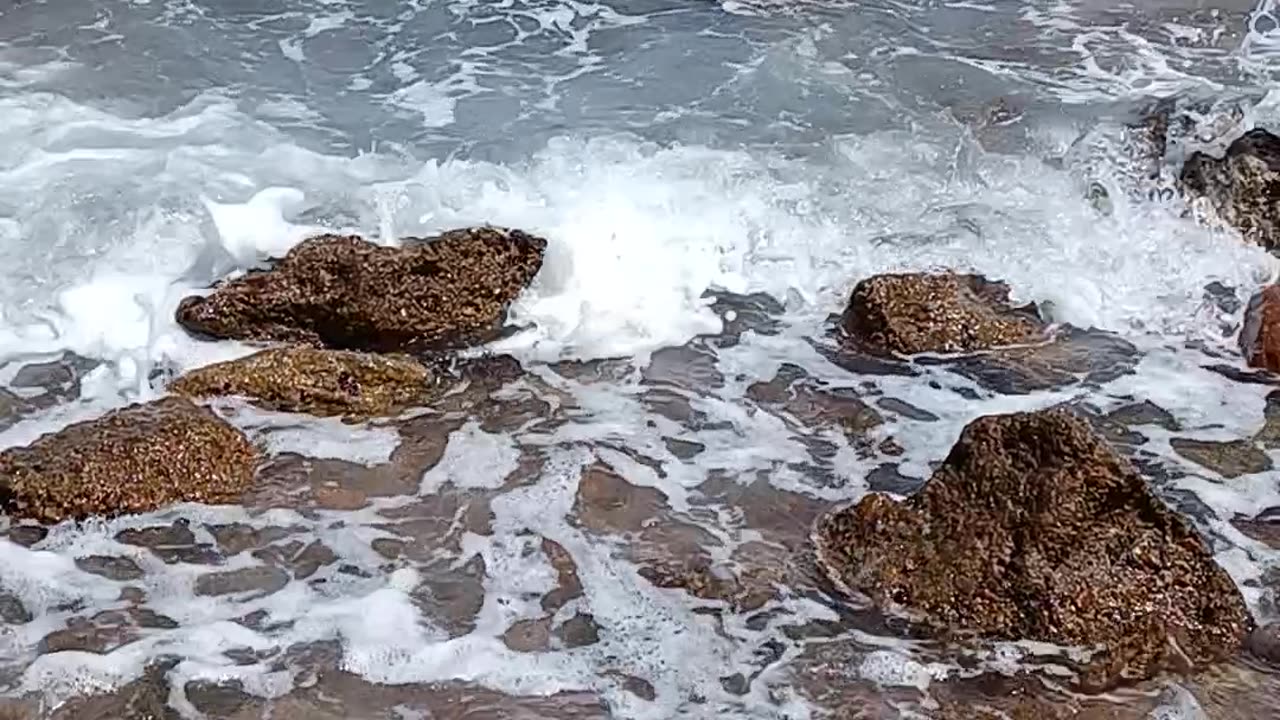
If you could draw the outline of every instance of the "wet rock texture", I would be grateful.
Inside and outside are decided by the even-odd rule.
[[[844,332],[851,341],[871,350],[909,355],[926,352],[950,353],[980,350],[1042,339],[1043,327],[1032,308],[1013,308],[1009,302],[1009,287],[1002,283],[989,281],[979,275],[909,273],[876,275],[860,282],[854,289],[842,320]]]
[[[409,239],[399,248],[383,247],[354,236],[327,235],[308,239],[290,251],[273,268],[227,282],[206,297],[188,297],[181,302],[176,313],[177,321],[191,332],[222,338],[288,341],[316,346],[381,352],[421,350],[479,344],[497,336],[510,304],[541,269],[546,240],[515,230],[485,227],[455,230],[427,240]]]
[[[1241,352],[1249,366],[1280,373],[1280,286],[1272,285],[1253,296],[1248,304],[1238,341]]]
[[[1150,493],[1143,479],[1080,419],[1060,410],[982,417],[967,426],[945,461],[919,493],[900,503],[874,493],[853,506],[825,515],[814,530],[820,563],[838,584],[865,592],[881,606],[901,610],[937,630],[1005,639],[1028,639],[1098,649],[1081,673],[1082,688],[1099,689],[1166,669],[1185,670],[1214,662],[1237,651],[1253,622],[1231,578],[1216,563],[1198,534]]]
[[[0,452],[0,504],[9,516],[56,523],[65,519],[144,512],[177,502],[224,502],[236,498],[252,482],[258,453],[242,433],[209,412],[181,398],[166,398],[160,401],[126,407],[94,420],[73,424],[58,432],[44,435],[28,446]]]
[[[429,400],[440,386],[439,376],[426,366],[406,356],[380,355],[349,351],[335,351],[302,346],[269,349],[247,357],[199,368],[176,380],[169,388],[175,393],[194,398],[205,398],[230,395],[245,397],[254,404],[270,410],[359,419],[389,415]]]
[[[1273,249],[1280,245],[1280,137],[1260,128],[1249,131],[1230,145],[1222,158],[1215,158],[1203,153],[1194,153],[1185,163],[1181,175],[1184,190],[1190,195],[1211,207],[1219,219],[1238,229],[1248,241]]]

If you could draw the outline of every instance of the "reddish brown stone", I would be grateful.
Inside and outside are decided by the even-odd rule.
[[[0,506],[11,516],[49,522],[95,515],[108,516],[149,511],[177,502],[219,503],[233,500],[251,484],[259,454],[242,433],[210,412],[183,399],[170,397],[151,403],[134,405],[38,438],[32,445],[0,452]]]
[[[1062,410],[980,417],[966,427],[947,458],[921,491],[901,503],[874,493],[853,506],[830,513],[819,521],[815,536],[820,562],[838,585],[865,592],[882,607],[908,612],[923,625],[945,633],[957,631],[1010,640],[1034,640],[1099,649],[1080,679],[1092,690],[1167,670],[1185,671],[1224,659],[1237,651],[1254,623],[1234,582],[1216,562],[1198,533],[1150,492],[1144,480],[1079,418]]]
[[[449,231],[436,238],[405,240],[402,247],[380,246],[357,237],[327,235],[308,239],[291,250],[271,270],[255,272],[220,285],[209,296],[184,298],[176,311],[177,322],[192,332],[222,338],[283,341],[341,349],[383,352],[414,351],[478,344],[495,337],[506,318],[506,310],[540,270],[547,241],[516,230],[484,227]]]
[[[1280,285],[1271,285],[1252,297],[1246,309],[1244,323],[1239,336],[1239,346],[1249,366],[1268,370],[1274,372],[1280,372]]]
[[[849,340],[868,350],[901,354],[966,352],[1035,341],[1043,337],[1043,325],[1032,308],[1013,308],[1009,302],[1009,287],[1002,283],[989,281],[981,276],[949,273],[878,274],[859,282],[853,291],[843,317],[843,328]]]

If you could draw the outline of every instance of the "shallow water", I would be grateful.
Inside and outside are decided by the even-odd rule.
[[[413,415],[356,427],[220,404],[219,409],[273,455],[240,507],[189,507],[41,532],[12,526],[0,544],[0,678],[5,694],[53,717],[616,717],[945,717],[956,708],[1044,698],[1043,717],[1194,717],[1265,717],[1276,712],[1275,677],[1242,661],[1197,678],[1163,680],[1115,696],[1079,699],[1005,670],[1045,661],[1026,648],[974,649],[966,661],[835,595],[812,567],[805,541],[816,513],[873,489],[906,494],[920,485],[966,423],[978,415],[1071,402],[1100,415],[1149,400],[1174,420],[1113,428],[1163,497],[1195,520],[1261,620],[1275,617],[1276,539],[1270,523],[1246,521],[1280,504],[1275,471],[1225,475],[1177,453],[1175,439],[1250,439],[1264,427],[1270,385],[1242,381],[1232,343],[1244,299],[1277,272],[1274,257],[1185,218],[1177,201],[1145,201],[1123,126],[1158,98],[1238,101],[1244,122],[1174,144],[1166,171],[1190,148],[1222,146],[1245,126],[1280,124],[1278,11],[1267,2],[961,2],[694,1],[602,3],[550,0],[273,3],[119,0],[87,4],[20,2],[0,8],[0,378],[34,407],[0,418],[0,447],[19,445],[66,423],[164,393],[162,378],[248,349],[190,339],[171,320],[178,298],[229,272],[254,265],[320,228],[356,232],[385,241],[483,222],[516,226],[551,240],[547,266],[512,315],[530,329],[494,347],[521,360]],[[942,267],[976,270],[1004,280],[1057,321],[1096,330],[1070,352],[1021,375],[1005,359],[884,366],[840,354],[826,332],[855,281],[877,271]],[[70,352],[83,359],[42,385],[22,387],[20,369]],[[871,411],[884,422],[850,435],[840,418]],[[1107,190],[1109,214],[1085,198],[1091,182]]]

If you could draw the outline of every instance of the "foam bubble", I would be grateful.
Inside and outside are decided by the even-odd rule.
[[[476,421],[470,421],[450,436],[442,458],[421,480],[419,494],[428,494],[436,492],[446,483],[463,488],[500,488],[508,476],[517,469],[521,453],[509,436],[484,432]]]

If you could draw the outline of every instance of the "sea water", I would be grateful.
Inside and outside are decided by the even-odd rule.
[[[905,449],[896,471],[919,483],[974,417],[1084,399],[1105,410],[1136,399],[1158,403],[1194,438],[1232,440],[1260,429],[1267,387],[1237,382],[1204,366],[1242,363],[1230,350],[1240,314],[1205,300],[1211,282],[1241,301],[1276,276],[1277,260],[1228,231],[1195,224],[1177,199],[1142,199],[1123,129],[1159,98],[1218,100],[1240,108],[1239,119],[1172,146],[1165,173],[1189,150],[1219,150],[1248,127],[1280,124],[1280,12],[1269,2],[1167,0],[1120,6],[1086,0],[951,2],[454,0],[231,2],[204,0],[116,0],[94,3],[12,2],[0,8],[0,352],[5,375],[69,351],[96,362],[73,397],[0,431],[0,448],[24,444],[44,433],[165,392],[162,378],[253,349],[189,338],[172,320],[177,301],[225,276],[258,266],[317,231],[357,232],[380,244],[482,222],[517,227],[549,239],[545,267],[510,315],[524,330],[490,348],[519,358],[527,374],[494,397],[542,401],[555,422],[531,413],[496,421],[481,409],[445,428],[433,467],[354,508],[180,506],[144,516],[60,525],[30,548],[0,538],[0,587],[20,600],[33,619],[0,629],[0,658],[11,695],[38,696],[50,712],[72,697],[122,687],[168,656],[169,703],[186,717],[200,716],[182,690],[190,680],[235,681],[254,698],[284,698],[310,681],[280,653],[310,643],[337,642],[339,669],[381,686],[459,682],[519,698],[585,691],[616,717],[806,717],[816,710],[789,666],[806,648],[793,641],[762,665],[758,648],[780,643],[782,622],[698,611],[705,602],[647,581],[619,535],[589,532],[574,504],[589,469],[602,462],[699,531],[715,564],[731,568],[740,549],[775,539],[731,501],[707,503],[701,492],[710,479],[756,482],[824,504],[858,499],[885,458],[860,452],[842,435],[749,399],[748,389],[792,363],[826,384],[908,402],[933,419],[896,416],[879,432]],[[975,271],[1009,282],[1016,301],[1036,301],[1052,321],[1120,334],[1143,354],[1133,373],[1103,385],[1003,395],[936,367],[921,377],[860,374],[834,365],[814,344],[857,280],[878,272],[941,268]],[[212,547],[208,526],[282,528],[333,551],[322,584],[293,576],[275,593],[195,594],[202,563],[170,560],[118,539],[120,531],[180,521]],[[1172,453],[1168,431],[1144,426],[1150,449],[1173,474],[1167,491],[1192,494],[1219,558],[1261,616],[1271,607],[1259,580],[1278,555],[1227,522],[1280,504],[1274,473],[1225,479]],[[359,426],[249,410],[230,402],[221,410],[276,458],[346,461],[345,468],[394,468],[405,432],[389,421]],[[390,564],[370,548],[412,507],[447,490],[483,496],[491,514],[485,534],[453,522],[450,542]],[[588,612],[599,629],[595,643],[519,653],[501,639],[514,624],[546,614],[538,601],[558,580],[539,538],[554,541],[572,557],[582,592],[550,620]],[[125,586],[141,588],[145,607],[173,620],[101,652],[41,652],[40,640],[77,618],[121,607]],[[841,672],[879,687],[925,688],[957,670],[888,636],[854,632],[868,650]],[[457,570],[482,559],[481,596],[462,633],[423,609],[414,594],[431,573]],[[773,326],[742,331],[734,344],[696,345],[736,322],[714,299],[755,293],[775,301]],[[831,600],[783,587],[766,608],[793,624],[834,620]],[[83,571],[75,561],[102,555],[132,559],[142,576],[122,582]],[[696,422],[654,410],[654,386],[685,403]],[[218,556],[218,572],[263,564],[244,550]],[[722,679],[740,669],[755,679],[744,692],[729,692]],[[602,368],[589,377],[561,371],[566,360]],[[652,696],[627,691],[621,676],[644,679]],[[690,458],[673,453],[671,437],[702,448]],[[1107,191],[1106,209],[1088,200],[1091,183]],[[259,660],[235,661],[227,652],[247,649]]]

